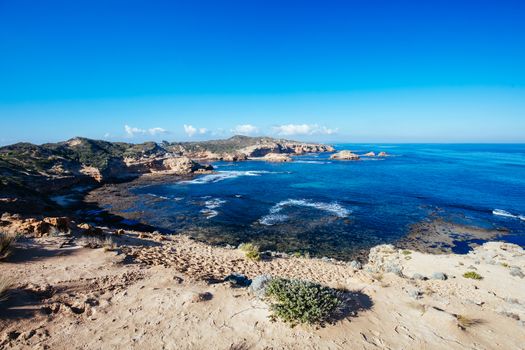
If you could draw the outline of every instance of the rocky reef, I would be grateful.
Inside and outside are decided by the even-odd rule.
[[[341,151],[336,153],[332,155],[331,155],[330,159],[341,160],[358,160],[360,159],[359,155],[356,154],[351,151],[347,150],[343,150]]]
[[[262,157],[263,160],[270,162],[291,162],[292,160],[293,159],[289,156],[285,154],[269,153]]]

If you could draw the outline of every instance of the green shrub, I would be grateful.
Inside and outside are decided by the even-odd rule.
[[[404,255],[409,255],[413,253],[409,250],[403,250],[402,253]]]
[[[5,258],[9,256],[11,252],[11,246],[14,241],[15,241],[16,237],[16,236],[12,234],[0,233],[0,260]]]
[[[260,261],[261,259],[259,248],[259,247],[251,243],[244,243],[239,246],[240,250],[245,253],[245,255],[248,259],[256,261]]]
[[[270,302],[270,308],[272,312],[272,318],[279,318],[293,325],[301,323],[312,324],[321,324],[331,319],[334,315],[338,308],[342,305],[342,301],[338,296],[336,290],[315,283],[299,280],[292,280],[277,278],[270,281],[266,290],[266,295]]]
[[[463,277],[472,279],[479,280],[483,279],[483,277],[476,272],[472,271],[470,271],[463,274]]]

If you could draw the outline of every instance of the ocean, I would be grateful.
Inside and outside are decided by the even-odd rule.
[[[349,149],[358,154],[383,151],[389,154],[387,158],[363,157],[358,161],[338,161],[329,159],[330,154],[308,154],[295,157],[292,163],[269,163],[261,161],[233,162],[214,162],[217,173],[202,175],[187,181],[141,187],[132,190],[139,197],[134,207],[128,210],[143,213],[144,220],[149,224],[174,233],[186,233],[209,243],[237,245],[242,242],[253,242],[265,249],[347,259],[357,251],[382,243],[392,243],[406,235],[414,224],[437,217],[483,228],[505,228],[509,231],[500,239],[525,246],[525,144],[335,144],[337,150]]]

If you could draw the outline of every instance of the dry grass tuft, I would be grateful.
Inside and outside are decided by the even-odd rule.
[[[107,237],[102,243],[102,245],[105,251],[112,251],[116,249],[117,247],[116,243],[113,241],[111,237]]]
[[[470,318],[470,317],[463,315],[455,315],[458,327],[463,330],[467,330],[469,328],[483,323],[483,321],[479,319]]]
[[[261,259],[259,248],[259,247],[251,243],[244,243],[239,246],[239,249],[245,254],[246,258],[247,258],[254,261],[260,261]]]
[[[0,302],[1,302],[6,300],[8,295],[9,289],[13,286],[14,282],[13,278],[7,276],[1,275],[0,276]]]
[[[0,233],[0,260],[7,258],[11,253],[11,247],[14,242],[16,239],[16,235],[4,233]]]

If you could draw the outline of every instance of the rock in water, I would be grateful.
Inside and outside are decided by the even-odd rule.
[[[271,162],[291,162],[292,160],[292,158],[285,154],[269,153],[262,158],[266,161]]]
[[[360,158],[358,155],[348,150],[344,150],[339,152],[338,152],[330,156],[330,159],[341,160],[359,160]]]

